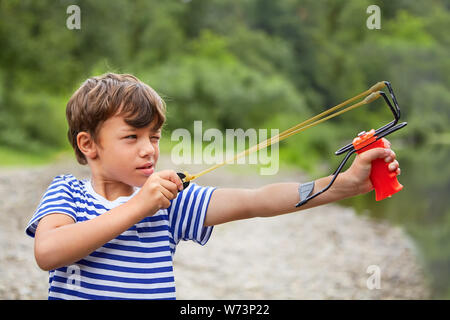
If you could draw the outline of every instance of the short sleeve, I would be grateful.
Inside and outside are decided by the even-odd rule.
[[[177,197],[172,202],[171,206],[168,208],[170,229],[173,237],[174,244],[176,245],[181,240],[192,240],[202,245],[206,244],[210,236],[214,226],[203,227],[210,199],[215,188],[211,187],[204,187],[191,183],[188,187],[179,193]]]
[[[58,213],[61,214],[65,214],[73,218],[75,222],[77,221],[76,210],[76,204],[72,194],[73,186],[67,181],[66,176],[61,175],[54,178],[54,179],[42,197],[38,206],[26,228],[26,234],[34,238],[39,221],[44,217],[50,214]]]

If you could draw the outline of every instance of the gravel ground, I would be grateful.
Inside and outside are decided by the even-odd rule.
[[[352,209],[331,204],[305,211],[272,218],[258,218],[216,226],[208,243],[203,247],[189,241],[180,244],[174,257],[178,299],[429,299],[430,293],[420,261],[420,257],[412,241],[401,228],[357,215]],[[87,177],[89,173],[86,167],[79,166],[72,160],[63,159],[49,166],[29,168],[0,169],[0,293],[0,299],[47,299],[48,274],[37,267],[33,254],[33,240],[24,234],[24,229],[47,186],[57,174],[71,173],[80,178]],[[260,176],[254,168],[231,167],[222,169],[198,179],[198,184],[225,187],[257,187],[267,183],[287,181],[306,181],[306,177],[296,171],[281,171],[277,176]],[[374,284],[372,267],[379,271],[379,288],[369,289],[366,282]],[[159,169],[170,168],[169,157],[162,157],[159,163]],[[196,168],[190,167],[190,172],[197,172]]]

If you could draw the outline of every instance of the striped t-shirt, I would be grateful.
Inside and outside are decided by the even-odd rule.
[[[202,245],[207,242],[214,227],[203,227],[207,209],[214,187],[202,187],[191,183],[188,188],[180,192],[172,202],[169,208],[160,210],[155,214],[146,218],[79,261],[49,272],[49,299],[175,299],[175,287],[172,258],[179,240],[192,240]],[[127,201],[139,191],[137,187],[133,195],[126,197],[120,197],[113,201],[109,201],[95,192],[89,180],[79,180],[71,175],[60,175],[55,178],[45,193],[26,229],[26,233],[33,238],[40,219],[49,214],[58,213],[70,216],[76,223],[92,219]]]

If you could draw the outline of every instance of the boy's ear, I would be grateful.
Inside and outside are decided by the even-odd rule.
[[[82,131],[77,134],[77,143],[78,147],[83,154],[84,154],[87,159],[91,159],[92,160],[96,158],[97,156],[97,146],[93,139],[91,135],[87,132]]]

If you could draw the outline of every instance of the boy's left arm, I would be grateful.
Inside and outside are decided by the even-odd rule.
[[[204,223],[206,227],[236,220],[257,217],[269,217],[306,209],[337,201],[371,191],[373,187],[370,180],[371,162],[378,158],[383,158],[389,163],[389,169],[400,175],[399,163],[395,159],[395,154],[390,148],[374,148],[356,156],[356,157],[349,169],[339,175],[332,186],[324,193],[312,199],[298,209],[294,206],[301,200],[298,191],[299,183],[282,183],[270,184],[257,189],[248,189],[226,188],[216,190],[212,195]],[[315,180],[315,185],[312,194],[326,187],[333,177],[329,176]],[[390,142],[383,138],[389,146]]]

